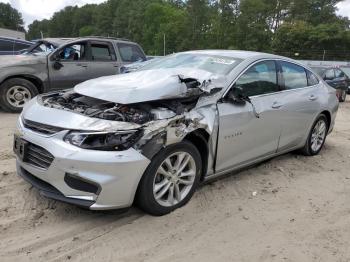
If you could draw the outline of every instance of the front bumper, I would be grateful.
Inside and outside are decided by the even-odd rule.
[[[39,190],[42,195],[61,201],[85,207],[94,210],[99,210],[114,209],[128,207],[132,205],[138,184],[145,170],[151,161],[132,148],[124,151],[107,152],[82,149],[71,145],[63,141],[63,138],[68,131],[62,131],[54,135],[49,136],[37,133],[23,127],[21,120],[18,123],[18,135],[23,139],[33,144],[44,148],[54,156],[54,160],[47,169],[36,166],[30,163],[24,162],[19,158],[17,158],[17,173]],[[65,179],[68,175],[74,176],[75,181],[97,185],[98,189],[94,194],[89,190],[78,190]]]

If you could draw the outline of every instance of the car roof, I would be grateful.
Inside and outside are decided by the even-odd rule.
[[[315,68],[326,69],[334,69],[338,67],[334,66],[331,66],[317,65],[310,65],[311,68]]]
[[[0,39],[11,40],[18,41],[16,42],[21,42],[25,43],[32,44],[33,42],[18,38],[8,37],[0,36]]]
[[[38,42],[40,41],[50,43],[56,46],[57,47],[63,44],[67,43],[76,39],[77,38],[45,38],[36,40]]]
[[[85,36],[87,37],[83,37],[73,38],[71,42],[78,41],[78,40],[95,41],[99,41],[103,40],[108,41],[113,41],[127,43],[138,45],[137,43],[124,38],[105,37],[101,36]]]
[[[289,58],[280,56],[266,53],[250,51],[232,50],[195,50],[197,51],[192,51],[182,52],[185,53],[204,54],[209,55],[224,56],[241,59],[245,59],[257,57],[262,57],[274,59],[285,59],[292,60]]]

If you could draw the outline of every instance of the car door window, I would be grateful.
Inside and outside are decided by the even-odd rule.
[[[60,60],[63,61],[69,62],[70,61],[75,61],[86,60],[86,50],[87,45],[84,41],[84,43],[77,43],[66,46],[61,50],[60,49],[59,56]]]
[[[319,82],[318,77],[317,79],[316,75],[311,72],[307,70],[307,78],[308,86],[313,86],[318,84]]]
[[[334,70],[332,69],[328,69],[325,73],[324,80],[333,80],[335,77]]]
[[[8,40],[0,40],[0,51],[12,52],[13,50],[14,45],[14,41]]]
[[[128,62],[145,61],[146,59],[146,58],[142,51],[137,45],[124,43],[118,43],[118,49],[121,57],[124,62]]]
[[[304,68],[298,65],[291,63],[282,61],[281,64],[282,74],[284,81],[284,86],[286,90],[289,90],[303,88],[308,86],[306,71]]]
[[[265,62],[260,62],[254,65],[247,70],[236,82],[235,87],[237,88],[241,88],[244,94],[248,96],[253,96],[271,93],[278,92],[279,88],[277,80],[277,76],[276,65],[274,61],[263,61]]]
[[[91,46],[91,50],[92,60],[97,61],[109,61],[116,60],[115,54],[114,53],[112,49],[108,44],[98,43],[92,43]]]

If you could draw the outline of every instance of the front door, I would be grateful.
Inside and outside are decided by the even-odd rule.
[[[250,67],[234,84],[233,88],[240,88],[245,94],[251,98],[252,103],[255,107],[256,114],[251,104],[247,103],[240,105],[229,102],[223,102],[218,104],[219,118],[219,133],[217,153],[216,170],[218,172],[247,164],[264,156],[272,155],[277,151],[281,130],[281,120],[279,96],[280,96],[277,72],[275,61],[262,61]]]
[[[68,45],[62,48],[49,57],[48,62],[48,66],[50,82],[51,89],[65,89],[74,87],[77,84],[87,80],[91,79],[89,71],[90,62],[89,61],[88,49],[88,45],[86,41]]]

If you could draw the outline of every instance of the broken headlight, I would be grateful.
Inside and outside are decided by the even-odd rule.
[[[69,133],[64,137],[64,141],[75,146],[85,149],[105,151],[120,151],[125,150],[129,148],[139,140],[142,136],[143,132],[139,130],[128,130],[130,131],[106,132],[79,132],[73,131]]]

